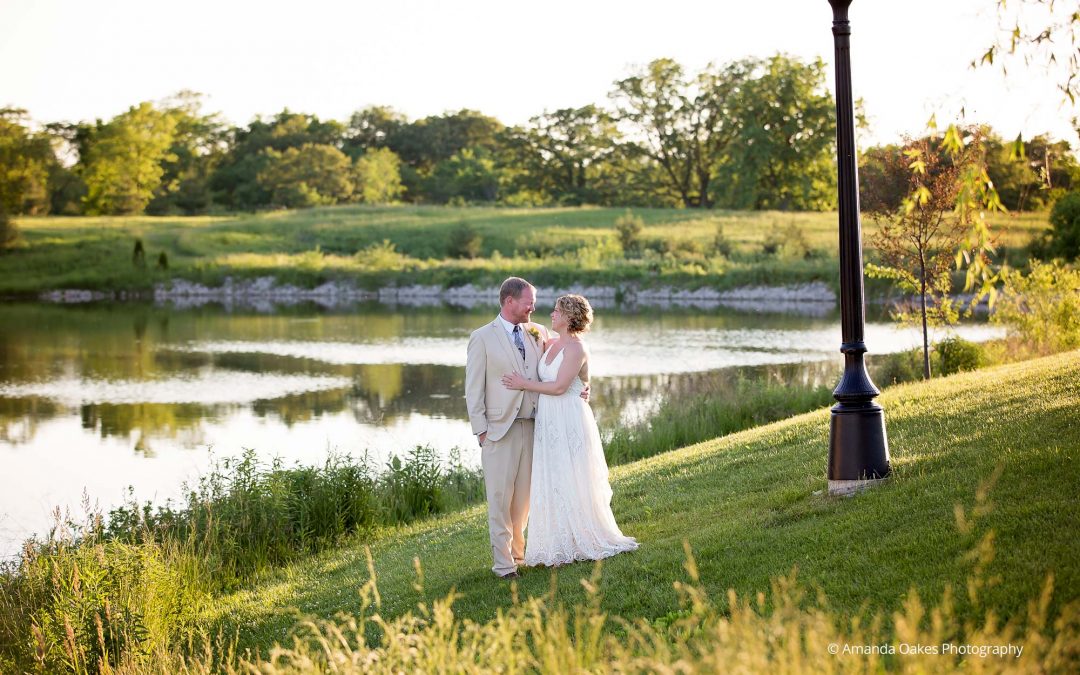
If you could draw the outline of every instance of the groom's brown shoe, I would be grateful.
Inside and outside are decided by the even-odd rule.
[[[500,578],[504,580],[511,580],[521,578],[517,571],[514,571],[500,576]]]

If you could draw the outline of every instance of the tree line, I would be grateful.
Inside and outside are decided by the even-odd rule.
[[[658,59],[614,82],[606,103],[543,112],[524,125],[508,126],[482,112],[463,110],[411,120],[388,106],[360,109],[344,122],[286,110],[243,126],[230,126],[219,115],[203,113],[201,96],[185,91],[166,101],[141,103],[105,122],[49,123],[34,129],[24,110],[0,110],[0,216],[26,214],[184,214],[352,203],[390,203],[639,206],[744,209],[823,210],[836,208],[834,100],[825,87],[825,64],[778,54],[768,59],[748,58],[691,72],[672,59]],[[1004,142],[987,130],[985,159],[1005,205],[1014,209],[1042,208],[1050,197],[1046,187],[1070,189],[1078,167],[1067,143],[1042,136],[1020,144]],[[864,199],[902,199],[908,186],[888,168],[904,145],[869,148],[862,156]]]

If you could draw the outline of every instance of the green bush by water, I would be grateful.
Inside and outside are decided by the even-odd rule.
[[[223,460],[189,492],[183,504],[154,507],[133,501],[110,512],[104,534],[105,539],[135,542],[148,537],[159,542],[194,541],[196,550],[214,562],[213,577],[225,583],[244,579],[251,573],[330,546],[347,536],[368,535],[377,528],[410,522],[420,517],[447,511],[483,498],[483,482],[478,470],[465,469],[455,457],[445,468],[430,447],[416,447],[404,459],[394,456],[382,471],[376,471],[369,462],[332,454],[321,467],[282,467],[279,459],[264,467],[250,449],[238,460]]]

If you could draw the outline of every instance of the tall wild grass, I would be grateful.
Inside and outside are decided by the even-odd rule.
[[[658,411],[647,420],[632,425],[616,427],[604,433],[604,448],[609,465],[621,464],[657,454],[827,406],[832,402],[831,387],[784,384],[769,380],[750,380],[741,378],[736,381],[734,389],[714,395],[692,394],[673,394],[663,400]]]
[[[686,580],[673,582],[681,607],[658,619],[609,616],[601,608],[601,563],[585,585],[587,600],[570,608],[555,601],[556,574],[552,574],[552,593],[519,601],[514,588],[512,605],[485,624],[458,617],[454,613],[455,593],[431,602],[422,599],[415,610],[389,620],[380,615],[381,601],[369,555],[370,580],[361,590],[360,614],[330,620],[308,619],[296,625],[290,638],[261,656],[240,656],[207,640],[192,654],[162,653],[155,658],[129,656],[112,672],[123,673],[410,673],[414,672],[529,673],[806,673],[1036,673],[1075,672],[1080,665],[1080,606],[1074,603],[1052,610],[1053,577],[1047,577],[1041,594],[1029,602],[1025,615],[1003,623],[989,607],[981,623],[960,622],[954,608],[969,600],[946,589],[938,602],[928,607],[913,589],[901,610],[888,617],[863,611],[853,618],[830,609],[826,598],[799,586],[796,573],[773,580],[769,591],[741,598],[731,589],[724,598],[711,598],[700,582],[695,561],[687,546]],[[969,587],[987,582],[974,572]],[[415,587],[423,594],[421,573]]]
[[[381,471],[366,460],[331,455],[322,467],[284,467],[277,461],[266,467],[249,451],[239,460],[224,460],[194,485],[182,503],[157,506],[133,500],[104,516],[90,512],[85,523],[77,524],[58,518],[57,526],[44,541],[27,541],[21,559],[0,569],[0,672],[51,671],[97,672],[100,666],[119,663],[124,655],[140,655],[175,648],[191,630],[202,608],[215,593],[235,586],[259,571],[326,548],[348,538],[366,540],[378,530],[479,501],[485,492],[479,471],[464,468],[454,456],[444,467],[431,448],[417,447],[404,458],[392,458]]]

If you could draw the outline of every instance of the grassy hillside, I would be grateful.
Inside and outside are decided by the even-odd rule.
[[[955,589],[958,621],[979,620],[988,607],[1005,619],[1022,614],[1027,602],[1037,597],[1049,574],[1054,578],[1053,610],[1080,597],[1080,514],[1074,504],[1080,488],[1080,424],[1080,351],[891,389],[880,398],[885,407],[894,473],[884,485],[849,499],[826,497],[825,473],[828,411],[817,411],[613,469],[614,511],[625,532],[640,539],[641,550],[605,561],[600,588],[603,610],[626,618],[663,619],[680,607],[673,581],[686,579],[684,541],[695,554],[703,588],[715,599],[731,587],[744,597],[769,588],[770,581],[796,570],[799,583],[824,593],[830,610],[842,616],[882,613],[887,628],[912,588],[924,598],[941,598],[946,586]],[[414,610],[421,598],[440,598],[456,588],[455,617],[486,621],[513,604],[511,587],[491,576],[483,506],[385,534],[372,548],[384,618]],[[357,590],[370,578],[363,547],[347,547],[272,574],[250,588],[218,600],[205,619],[213,626],[238,631],[242,645],[264,649],[285,638],[300,612],[324,617],[359,609]],[[521,597],[541,595],[556,585],[555,600],[573,604],[587,600],[582,582],[593,574],[593,565],[581,563],[557,570],[526,569],[516,589]],[[973,603],[963,590],[972,578],[988,581]],[[418,591],[414,557],[422,564],[424,596]]]
[[[58,288],[147,289],[172,275],[215,285],[225,277],[275,276],[283,281],[311,287],[330,279],[349,279],[371,287],[393,282],[451,284],[496,282],[511,271],[532,276],[539,283],[616,283],[624,281],[729,287],[752,283],[788,283],[822,279],[830,283],[835,276],[836,213],[742,212],[642,209],[632,211],[645,222],[640,237],[645,254],[633,261],[624,260],[613,225],[624,209],[583,208],[383,207],[346,206],[255,214],[195,217],[50,217],[18,219],[27,246],[0,257],[0,294],[18,294]],[[1004,246],[1017,250],[1047,224],[1045,213],[997,217],[995,222]],[[478,260],[459,259],[451,256],[452,233],[466,223],[480,237]],[[733,249],[728,259],[717,258],[714,246],[718,225]],[[144,243],[146,268],[132,265],[135,239]],[[770,236],[779,237],[782,246],[774,255],[763,255],[762,244]],[[167,257],[168,270],[156,269],[160,253]]]

